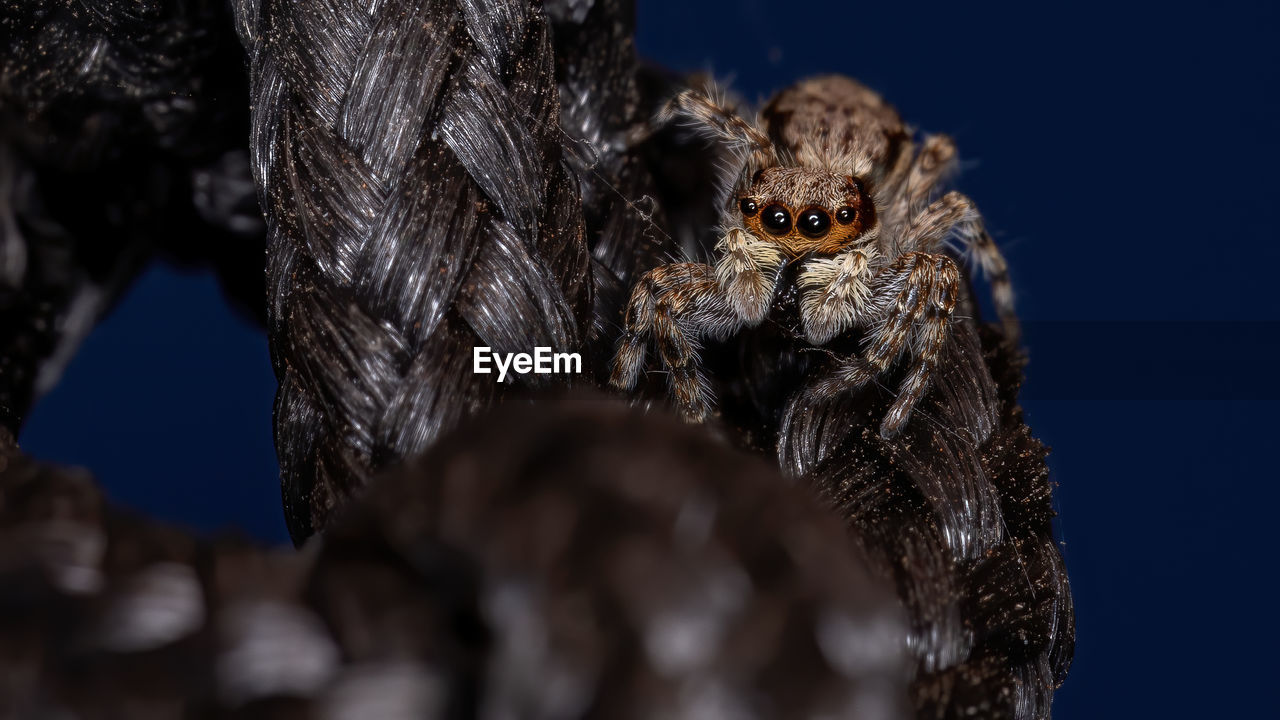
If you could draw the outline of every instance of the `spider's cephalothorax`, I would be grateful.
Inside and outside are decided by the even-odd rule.
[[[634,288],[625,314],[625,329],[611,379],[621,389],[632,388],[642,368],[650,335],[670,376],[672,392],[686,418],[701,422],[711,411],[710,391],[698,367],[697,352],[701,338],[722,339],[764,320],[779,293],[785,264],[801,263],[797,277],[801,329],[806,340],[817,347],[854,328],[863,332],[863,352],[841,360],[833,371],[810,386],[806,392],[824,395],[865,386],[905,355],[912,363],[880,428],[885,437],[896,435],[925,391],[949,331],[963,276],[944,246],[950,240],[959,240],[989,276],[998,310],[1014,342],[1017,333],[1006,267],[971,201],[955,191],[936,198],[939,185],[955,166],[955,149],[949,138],[930,135],[917,145],[895,111],[875,93],[846,77],[824,76],[804,81],[780,93],[766,106],[757,122],[748,122],[699,93],[689,90],[675,97],[659,121],[685,116],[727,145],[741,161],[721,217],[722,232],[714,265],[687,263],[664,264],[644,274]]]

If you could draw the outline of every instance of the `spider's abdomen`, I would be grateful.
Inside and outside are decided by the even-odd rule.
[[[770,138],[788,150],[798,164],[866,177],[876,176],[896,156],[901,145],[909,139],[909,134],[896,110],[882,99],[880,95],[850,78],[838,75],[825,75],[807,79],[779,93],[761,112]]]

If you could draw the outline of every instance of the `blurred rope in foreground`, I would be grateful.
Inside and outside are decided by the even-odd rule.
[[[845,539],[840,523],[803,489],[790,485],[765,462],[724,447],[702,429],[595,399],[512,406],[447,436],[421,459],[384,477],[335,517],[323,542],[298,554],[265,551],[232,541],[208,543],[105,507],[88,474],[31,462],[5,440],[0,462],[0,717],[261,718],[744,717],[905,717],[902,627],[892,594]]]
[[[0,3],[0,32],[5,50],[0,56],[0,424],[16,433],[32,402],[54,385],[79,344],[146,263],[157,253],[180,261],[212,265],[235,302],[255,316],[262,316],[262,220],[254,199],[244,143],[248,117],[245,75],[228,8],[215,0],[79,2],[75,0],[5,0]]]

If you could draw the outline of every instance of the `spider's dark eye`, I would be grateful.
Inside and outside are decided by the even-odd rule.
[[[854,208],[846,206],[839,209],[836,214],[836,220],[839,224],[846,225],[851,224],[856,218],[857,213]]]
[[[811,238],[820,238],[827,233],[831,225],[831,218],[824,210],[813,208],[801,213],[797,219],[797,227],[804,236]]]
[[[765,207],[761,214],[761,224],[770,233],[776,235],[785,235],[791,230],[791,218],[789,213],[786,208],[778,204],[773,204]]]
[[[743,198],[740,202],[739,207],[744,216],[751,216],[755,215],[759,208],[756,202],[749,198]]]

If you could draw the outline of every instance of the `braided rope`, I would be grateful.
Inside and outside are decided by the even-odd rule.
[[[472,347],[487,346],[501,352],[529,351],[538,345],[571,352],[583,348],[591,298],[580,203],[561,152],[558,103],[547,22],[534,5],[506,0],[461,3],[441,0],[297,3],[243,0],[234,7],[252,68],[254,170],[268,221],[269,334],[278,379],[276,434],[289,529],[297,541],[324,526],[331,512],[381,467],[421,451],[438,433],[501,395],[492,376],[471,374]],[[530,374],[524,384],[557,382]]]
[[[1074,648],[1074,613],[1065,568],[1052,533],[1053,508],[1044,446],[1030,434],[1016,400],[1021,380],[1022,357],[995,330],[958,323],[934,386],[900,438],[889,442],[878,437],[878,423],[894,395],[882,387],[824,404],[787,407],[779,431],[779,458],[785,470],[816,489],[844,514],[859,546],[865,548],[884,575],[894,578],[910,619],[912,649],[918,663],[912,690],[919,717],[1048,718],[1053,692],[1065,679]]]
[[[663,98],[647,92],[641,85],[633,35],[634,3],[629,0],[602,0],[598,2],[552,1],[545,5],[553,24],[557,72],[568,161],[579,177],[589,245],[592,253],[595,300],[590,339],[593,364],[603,385],[615,351],[616,327],[633,280],[674,253],[676,249],[666,231],[666,215],[657,201],[662,189],[653,174],[647,144],[633,140],[638,128],[645,128]]]

